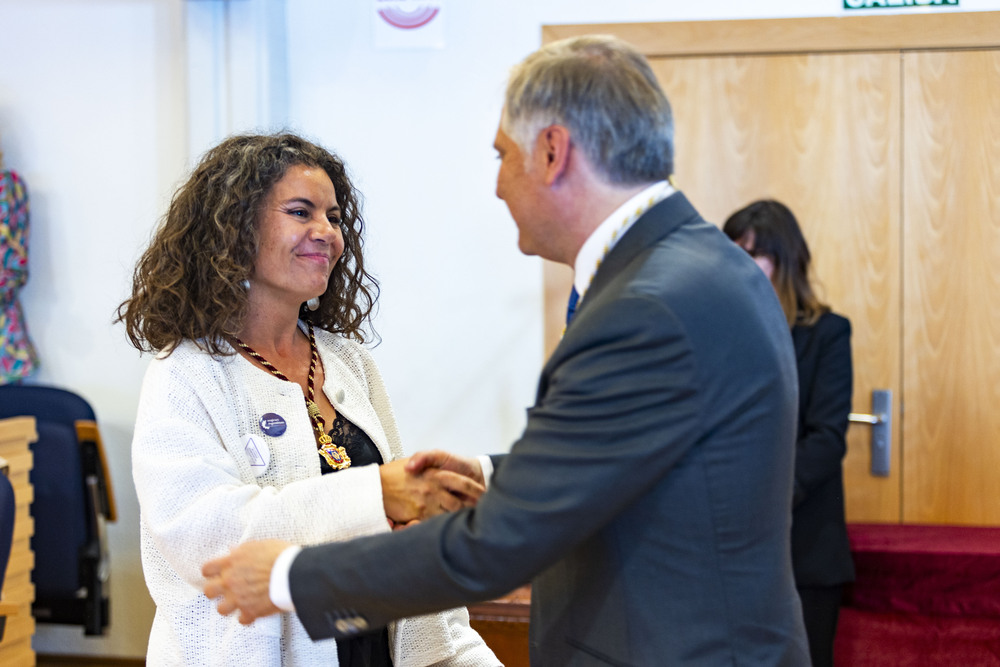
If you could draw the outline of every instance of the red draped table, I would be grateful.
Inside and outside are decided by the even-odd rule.
[[[1000,528],[951,526],[851,524],[849,534],[858,577],[842,607],[836,643],[836,662],[839,667],[953,665],[967,666],[1000,665]]]

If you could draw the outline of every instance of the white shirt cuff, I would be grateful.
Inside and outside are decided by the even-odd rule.
[[[269,596],[273,605],[286,612],[295,612],[290,591],[289,576],[292,563],[301,551],[301,546],[290,546],[279,555],[272,568],[269,585]]]
[[[484,479],[484,485],[486,489],[489,489],[490,484],[490,480],[494,471],[494,470],[491,458],[487,455],[480,455],[476,457],[479,461],[481,466]]]
[[[301,547],[293,545],[285,549],[277,558],[272,568],[269,584],[269,596],[272,603],[282,611],[291,612],[295,611],[290,592],[289,576],[292,563],[301,551]],[[484,485],[488,490],[494,469],[491,458],[487,455],[481,455],[477,457],[480,463],[484,479]]]

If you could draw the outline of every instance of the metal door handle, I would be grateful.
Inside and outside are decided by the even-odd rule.
[[[874,476],[889,476],[890,472],[892,405],[892,390],[872,390],[872,413],[849,413],[849,422],[870,424],[872,428],[870,473]]]

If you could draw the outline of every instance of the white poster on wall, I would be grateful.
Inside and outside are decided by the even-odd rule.
[[[424,0],[372,0],[375,47],[383,49],[414,48],[442,49],[445,45],[444,20],[444,1],[428,2]]]

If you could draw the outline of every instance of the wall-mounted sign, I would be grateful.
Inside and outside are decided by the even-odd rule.
[[[959,0],[843,0],[843,8],[847,10],[906,7],[959,6]]]
[[[376,48],[444,48],[444,26],[443,11],[444,0],[438,0],[433,2],[410,0],[371,0],[374,13],[375,42]]]

